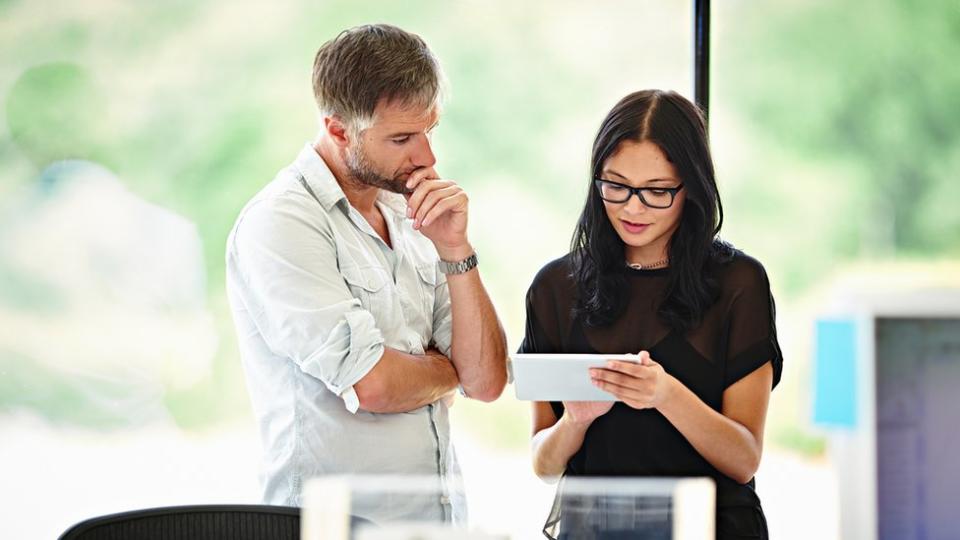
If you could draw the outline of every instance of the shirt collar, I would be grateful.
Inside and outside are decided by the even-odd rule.
[[[303,177],[326,211],[342,200],[346,200],[345,194],[329,168],[310,143],[306,143],[293,164]],[[405,199],[402,195],[381,189],[376,199],[399,216],[405,216],[407,204]]]
[[[345,200],[346,196],[329,168],[310,143],[306,143],[293,164],[300,173],[320,203],[326,211],[330,211],[331,207],[341,200]]]

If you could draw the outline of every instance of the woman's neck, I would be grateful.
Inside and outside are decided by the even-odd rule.
[[[634,265],[639,265],[646,267],[656,265],[668,259],[669,255],[666,244],[660,245],[654,245],[650,244],[643,246],[625,246],[625,259],[627,264]]]

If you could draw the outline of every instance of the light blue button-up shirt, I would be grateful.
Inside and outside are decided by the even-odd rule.
[[[382,191],[376,203],[386,222],[393,248],[388,246],[349,202],[329,169],[310,144],[242,209],[226,245],[227,288],[252,403],[264,449],[262,479],[264,503],[300,506],[303,483],[313,476],[345,474],[438,476],[446,487],[459,473],[450,438],[447,406],[441,401],[405,413],[381,414],[362,411],[353,386],[373,368],[387,347],[411,354],[423,354],[430,346],[450,355],[452,318],[446,277],[438,271],[435,247],[405,218],[406,202],[401,195]],[[436,497],[395,497],[352,510],[355,515],[378,521],[416,517],[459,521],[464,515],[462,494],[444,487]]]

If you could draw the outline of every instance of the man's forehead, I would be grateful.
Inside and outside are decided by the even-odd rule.
[[[440,114],[440,109],[437,104],[426,108],[419,105],[406,104],[395,101],[387,102],[382,100],[375,108],[373,127],[386,130],[394,131],[398,129],[422,130],[429,129],[438,121]]]

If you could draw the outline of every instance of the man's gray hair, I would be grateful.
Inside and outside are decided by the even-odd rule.
[[[439,62],[420,37],[391,25],[377,24],[360,26],[346,30],[320,47],[315,57],[313,73],[314,96],[322,115],[338,116],[353,133],[360,133],[372,124],[377,103],[382,100],[425,109],[441,104],[444,88],[444,77]]]

